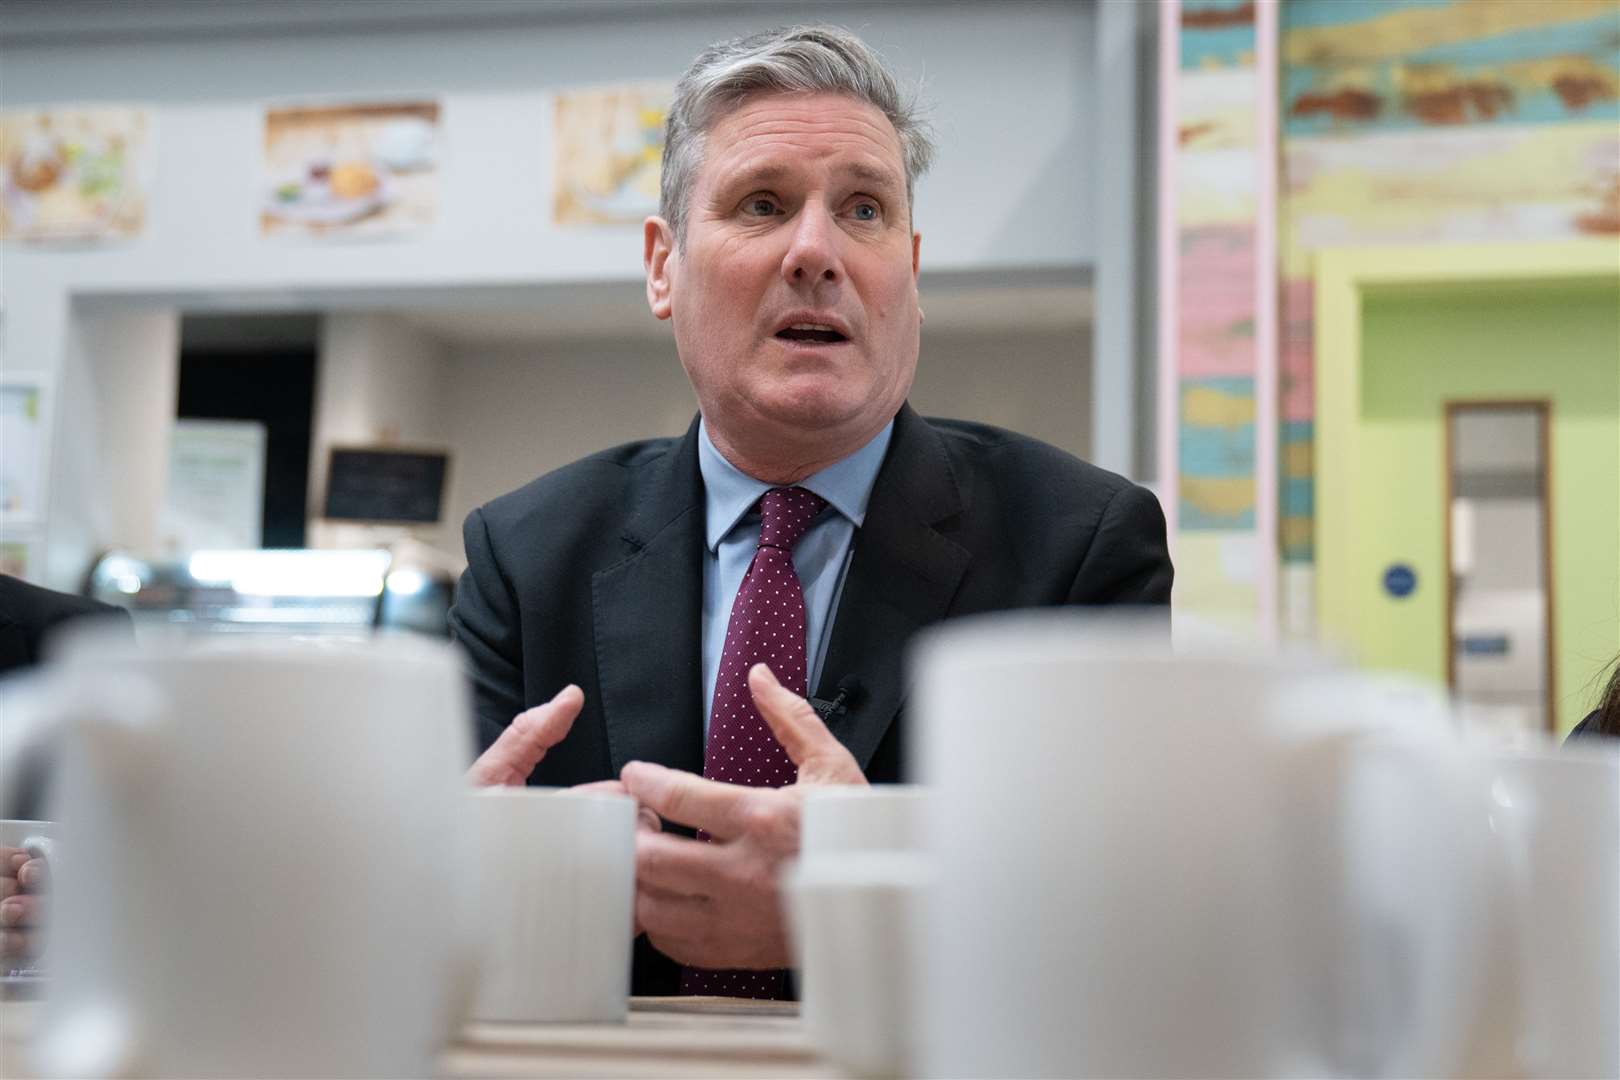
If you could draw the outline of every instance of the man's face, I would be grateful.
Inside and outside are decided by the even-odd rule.
[[[710,129],[691,195],[684,243],[674,251],[667,224],[652,218],[646,228],[649,299],[655,316],[672,319],[679,354],[711,429],[734,444],[779,445],[787,452],[810,454],[823,447],[843,454],[859,447],[893,417],[909,391],[918,358],[920,318],[916,285],[919,237],[911,232],[900,143],[887,117],[866,103],[839,95],[766,94],[749,100]]]

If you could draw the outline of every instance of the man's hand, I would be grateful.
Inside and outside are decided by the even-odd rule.
[[[0,972],[31,967],[36,958],[45,892],[48,884],[49,871],[46,859],[21,848],[0,847],[0,961]]]
[[[557,693],[550,702],[527,710],[515,717],[493,744],[481,754],[468,771],[468,777],[475,786],[522,786],[549,749],[566,736],[584,703],[584,695],[578,686],[570,684]]]
[[[798,853],[800,804],[806,787],[836,784],[865,785],[866,779],[850,754],[828,731],[807,701],[781,686],[764,663],[749,671],[749,686],[759,712],[798,769],[797,783],[777,790],[720,783],[650,763],[632,762],[620,774],[626,790],[662,818],[702,829],[712,837],[710,843],[647,831],[637,833],[636,924],[659,950],[683,963],[710,968],[781,968],[791,961],[778,884],[781,864]]]

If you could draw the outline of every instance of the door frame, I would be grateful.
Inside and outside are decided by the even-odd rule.
[[[1367,583],[1356,580],[1355,498],[1362,478],[1359,473],[1363,376],[1363,309],[1367,293],[1409,287],[1620,282],[1613,243],[1596,239],[1542,244],[1482,244],[1333,248],[1318,251],[1315,260],[1315,501],[1315,592],[1319,637],[1328,644],[1353,653],[1361,633],[1363,598]],[[1438,629],[1449,640],[1450,626]],[[1550,438],[1550,415],[1544,433]],[[1545,509],[1551,514],[1551,491]]]

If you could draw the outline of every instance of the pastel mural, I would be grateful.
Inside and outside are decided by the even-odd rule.
[[[1257,286],[1263,163],[1257,3],[1229,0],[1182,0],[1177,20],[1166,29],[1176,34],[1180,63],[1168,90],[1173,95],[1175,146],[1174,213],[1168,224],[1174,235],[1175,324],[1173,334],[1174,459],[1178,571],[1177,602],[1183,610],[1239,624],[1253,624],[1263,608],[1256,572],[1259,566],[1257,486]]]
[[[1167,357],[1161,452],[1174,499],[1179,603],[1205,614],[1247,614],[1265,624],[1273,602],[1286,634],[1314,632],[1314,254],[1327,246],[1523,243],[1620,236],[1620,0],[1170,0],[1162,9],[1167,173],[1161,257],[1174,264],[1163,284],[1168,318],[1159,340]],[[1268,236],[1271,190],[1277,194],[1275,249]],[[1280,561],[1279,595],[1270,599],[1264,586]],[[1275,258],[1275,290],[1256,288]],[[1276,139],[1277,170],[1269,171],[1269,139]]]
[[[1536,242],[1595,236],[1620,238],[1620,0],[1290,0],[1281,7],[1280,59],[1281,163],[1279,401],[1279,536],[1282,558],[1300,572],[1284,576],[1284,589],[1309,589],[1313,547],[1313,252],[1329,245]]]

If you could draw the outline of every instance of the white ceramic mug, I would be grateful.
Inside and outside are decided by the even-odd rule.
[[[800,828],[800,857],[805,858],[840,852],[867,851],[917,851],[922,847],[927,799],[926,791],[918,785],[892,784],[888,785],[833,785],[809,788],[804,795]]]
[[[1336,960],[1323,972],[1340,991],[1326,1061],[1341,1075],[1405,1077],[1467,1075],[1475,1021],[1497,976],[1488,961],[1497,908],[1489,839],[1478,816],[1470,813],[1471,762],[1456,741],[1391,737],[1369,739],[1349,747],[1342,776],[1342,831],[1337,849],[1339,906],[1335,923],[1322,925],[1322,934],[1338,945]]]
[[[927,805],[927,792],[915,785],[817,787],[806,792],[802,808],[800,857],[784,881],[793,931],[802,1021],[813,1045],[828,1059],[862,1076],[902,1075],[910,1070],[909,1040],[914,1024],[909,975],[916,962],[925,868],[920,856]]]
[[[47,1075],[289,1076],[428,1075],[449,1028],[458,946],[453,934],[462,773],[470,757],[469,693],[458,656],[448,644],[400,639],[361,644],[257,638],[210,638],[146,646],[83,633],[57,662],[49,707],[61,721],[60,768],[54,790],[63,856],[53,887],[53,989],[35,1048],[39,1070]]]
[[[1488,884],[1484,877],[1482,839],[1464,829],[1467,769],[1456,735],[1456,717],[1442,688],[1403,676],[1316,669],[1282,687],[1272,696],[1273,754],[1284,810],[1279,822],[1283,889],[1289,915],[1277,930],[1290,941],[1286,1027],[1293,1032],[1300,1074],[1369,1076],[1445,1074],[1462,1063],[1467,1021],[1476,1004],[1480,952],[1489,935]]]
[[[1494,843],[1505,888],[1505,920],[1496,940],[1510,945],[1509,963],[1499,965],[1514,974],[1516,1012],[1507,1070],[1514,1075],[1549,1078],[1620,1077],[1620,840],[1620,752],[1606,744],[1480,750],[1472,812]]]
[[[1241,652],[1175,655],[1161,622],[1063,612],[1001,616],[947,624],[920,643],[910,751],[934,797],[927,834],[940,877],[927,906],[927,948],[914,986],[922,1007],[920,1071],[925,1075],[1110,1076],[1262,1076],[1287,1074],[1298,1067],[1296,1033],[1282,1025],[1288,961],[1277,855],[1281,805],[1268,756],[1267,707],[1270,695],[1293,675],[1287,663]]]
[[[826,1059],[860,1076],[900,1076],[912,1073],[911,1037],[917,1021],[911,981],[921,943],[923,903],[930,876],[926,858],[914,852],[868,850],[840,852],[802,859],[787,873],[787,890],[793,915],[796,949],[801,979],[801,1015],[812,1044]]]
[[[627,1014],[632,961],[636,802],[624,795],[540,788],[494,787],[472,793],[470,823],[477,850],[476,894],[473,898],[481,940],[481,974],[472,1009],[474,1019],[495,1021],[622,1022]]]

